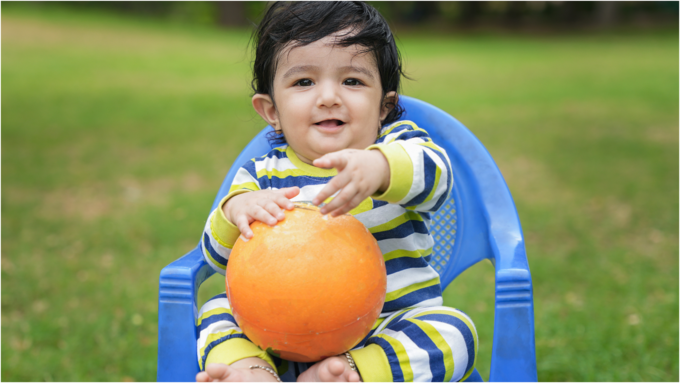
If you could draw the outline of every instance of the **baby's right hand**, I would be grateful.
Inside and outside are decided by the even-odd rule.
[[[253,238],[253,233],[249,225],[256,220],[264,223],[273,226],[286,217],[282,209],[291,210],[295,207],[289,199],[298,195],[301,190],[297,187],[291,187],[274,190],[261,190],[240,194],[229,199],[223,207],[223,211],[227,219],[238,227],[242,235],[247,239]]]

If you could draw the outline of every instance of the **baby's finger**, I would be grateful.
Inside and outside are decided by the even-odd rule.
[[[351,175],[345,172],[340,172],[339,174],[332,178],[320,192],[313,198],[312,203],[317,206],[323,202],[328,198],[333,195],[338,191],[344,188],[351,180]]]
[[[348,160],[346,156],[341,152],[335,152],[333,153],[329,153],[313,161],[313,165],[318,167],[325,168],[334,168],[343,169],[347,164]]]
[[[256,205],[252,207],[251,213],[251,217],[257,220],[270,226],[275,226],[279,221],[273,216],[265,209],[262,206]]]
[[[327,205],[323,206],[320,210],[322,214],[327,214],[331,213],[340,208],[350,201],[356,193],[356,185],[350,183],[344,187]]]
[[[350,211],[358,206],[364,199],[361,195],[357,194],[349,201],[349,202],[332,212],[330,216],[335,217],[351,212]]]
[[[246,215],[239,215],[236,220],[236,225],[241,233],[241,235],[247,239],[251,239],[253,237],[253,233],[249,225],[249,220]]]
[[[258,206],[259,205],[275,218],[277,219],[277,222],[283,220],[285,217],[285,215],[281,209],[281,206],[274,200],[269,199],[267,200],[263,200],[258,202]]]
[[[296,186],[292,187],[283,188],[279,189],[273,191],[276,192],[274,193],[281,194],[288,199],[292,198],[296,196],[300,193],[300,188]]]

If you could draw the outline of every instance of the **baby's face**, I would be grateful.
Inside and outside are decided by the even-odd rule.
[[[275,128],[282,129],[287,142],[303,161],[309,163],[325,154],[349,148],[364,149],[376,140],[380,126],[380,121],[385,118],[388,110],[381,107],[383,98],[380,78],[373,53],[357,54],[361,48],[357,46],[341,47],[333,44],[335,37],[332,35],[308,45],[282,50],[273,85],[276,107],[274,121],[270,121]],[[386,97],[394,96],[395,92],[391,92]]]

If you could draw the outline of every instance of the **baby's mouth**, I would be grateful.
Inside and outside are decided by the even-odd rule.
[[[327,128],[331,128],[340,126],[345,124],[343,121],[335,119],[331,119],[322,121],[314,124],[316,125]]]

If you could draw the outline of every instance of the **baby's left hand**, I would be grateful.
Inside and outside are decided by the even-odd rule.
[[[379,150],[344,149],[339,151],[327,154],[313,161],[314,166],[322,168],[336,168],[338,172],[312,201],[316,205],[320,204],[339,190],[341,190],[331,202],[321,208],[321,214],[329,214],[334,217],[344,214],[356,207],[364,200],[378,191],[384,191],[388,188],[390,181],[390,171],[388,161]]]

